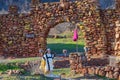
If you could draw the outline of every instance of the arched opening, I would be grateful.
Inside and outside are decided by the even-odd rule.
[[[47,41],[46,39],[49,32],[50,28],[55,27],[55,25],[60,23],[63,22],[67,22],[78,23],[82,21],[84,23],[85,29],[84,34],[85,32],[85,41],[87,46],[90,47],[89,54],[100,54],[105,53],[114,54],[114,51],[112,47],[111,49],[111,42],[113,42],[111,35],[115,35],[113,34],[113,28],[108,26],[112,24],[114,28],[114,23],[118,18],[119,20],[119,11],[113,10],[99,10],[97,3],[98,2],[92,2],[87,1],[85,4],[84,1],[78,2],[80,1],[76,1],[76,2],[67,2],[61,4],[61,2],[59,3],[54,3],[48,4],[42,3],[41,6],[33,4],[31,7],[30,13],[19,13],[19,11],[17,7],[18,6],[13,6],[8,12],[10,13],[6,14],[3,14],[3,12],[0,16],[0,24],[1,29],[0,33],[1,33],[0,37],[2,38],[0,43],[3,47],[4,46],[2,50],[1,48],[1,52],[4,48],[6,51],[7,45],[10,41],[11,42],[11,35],[9,36],[10,31],[4,31],[4,29],[11,30],[12,33],[13,29],[7,28],[10,23],[12,28],[13,27],[16,26],[11,24],[16,24],[18,27],[18,24],[23,27],[30,23],[28,23],[29,20],[32,27],[33,25],[32,29],[30,26],[32,33],[32,34],[28,31],[29,32],[23,31],[21,27],[19,31],[15,32],[16,35],[23,34],[18,38],[22,38],[22,40],[16,40],[12,39],[13,42],[18,42],[18,45],[22,43],[22,48],[20,45],[20,49],[17,47],[17,50],[11,49],[13,53],[20,52],[22,56],[24,52],[25,53],[30,53],[32,57],[39,53],[39,49],[41,49],[45,50],[46,48]],[[28,44],[32,42],[36,42],[33,47],[26,47],[25,48],[26,44],[29,46],[32,46]],[[25,37],[34,36],[35,33],[35,35],[34,39],[29,39],[28,37],[27,40],[24,40],[23,38]],[[7,40],[5,43],[1,41],[5,38]],[[32,0],[36,2],[34,3],[39,3],[39,0]],[[18,32],[22,30],[23,32],[19,33]],[[64,41],[64,40],[62,41],[68,43],[67,42],[66,40]],[[15,43],[13,46],[17,46]],[[12,38],[15,36],[15,38],[16,38],[15,34]],[[74,51],[75,49],[77,47],[74,47]],[[72,37],[71,35],[71,39],[72,41]],[[23,49],[28,48],[25,50]],[[59,26],[58,30],[60,28]],[[69,33],[72,34],[72,32]],[[54,42],[53,39],[52,42]],[[30,49],[33,48],[33,50]],[[24,0],[27,1],[29,0]],[[4,5],[3,7],[4,10]],[[0,9],[1,10],[2,8],[0,8]],[[61,36],[64,37],[66,36]],[[25,36],[24,34],[25,32]],[[10,36],[10,40],[9,38]]]
[[[75,24],[68,22],[62,22],[64,23],[60,23],[54,26],[54,28],[51,28],[51,29],[48,36],[47,41],[47,47],[51,48],[52,50],[53,51],[57,54],[61,56],[62,55],[64,50],[67,50],[68,55],[70,52],[76,52],[78,47],[78,52],[84,52],[84,48],[83,48],[85,44],[84,36],[82,32],[78,26],[78,39],[77,41],[73,41],[72,36],[73,38],[73,32],[76,26]]]

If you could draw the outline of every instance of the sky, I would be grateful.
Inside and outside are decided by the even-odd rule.
[[[27,11],[27,9],[28,11],[30,7],[29,6],[29,5],[31,1],[32,0],[0,0],[0,11],[4,9],[5,11],[8,10],[8,5],[13,4],[17,4],[20,9],[19,11],[22,11],[23,9]],[[99,3],[101,7],[101,9],[105,9],[110,8],[114,6],[115,6],[115,2],[114,1],[116,0],[99,0]],[[41,0],[41,2],[58,2],[61,0]],[[73,1],[74,1],[75,0],[73,0]]]

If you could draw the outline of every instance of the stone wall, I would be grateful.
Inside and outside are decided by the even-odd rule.
[[[88,46],[90,48],[88,52],[90,54],[97,54],[106,53],[113,54],[114,52],[113,48],[111,48],[111,42],[114,42],[114,40],[111,41],[111,39],[109,42],[109,35],[112,40],[115,38],[110,36],[112,35],[113,37],[114,35],[114,28],[109,27],[109,26],[108,22],[105,22],[105,21],[106,17],[108,19],[106,21],[113,20],[111,17],[111,15],[104,15],[107,13],[99,9],[97,1],[92,0],[88,0],[71,2],[63,1],[56,3],[41,3],[39,4],[38,0],[32,0],[31,7],[31,11],[28,13],[18,13],[17,10],[18,9],[17,6],[10,6],[9,10],[9,14],[6,14],[0,15],[0,53],[6,55],[19,56],[37,56],[38,54],[39,49],[41,49],[45,51],[47,42],[47,37],[50,30],[52,28],[56,25],[63,22],[70,22],[73,24],[82,23],[83,28],[82,26],[81,30],[83,31],[86,44],[86,46]],[[117,11],[110,13],[108,10],[108,14],[114,14],[113,16],[119,16],[118,12]],[[105,33],[107,29],[109,32],[109,33]],[[118,18],[115,18],[115,22],[117,19]],[[112,23],[114,24],[114,20]],[[111,35],[108,34],[110,33],[111,34]]]
[[[0,26],[1,34],[0,36],[1,40],[0,38],[1,48],[1,54],[3,54],[5,56],[12,56],[19,57],[23,56],[21,57],[33,56],[37,55],[38,51],[37,52],[38,48],[38,40],[37,36],[39,35],[34,35],[40,30],[36,30],[36,32],[32,23],[31,24],[31,19],[29,14],[19,14],[18,15],[16,6],[10,6],[9,9],[9,14],[6,14],[0,15]],[[30,54],[31,53],[33,54]]]
[[[115,33],[116,31],[115,36],[115,55],[116,55],[120,56],[120,25],[119,21],[116,21],[116,25],[117,27],[115,29]]]
[[[105,13],[101,16],[102,18],[105,30],[105,37],[106,35],[105,44],[106,42],[105,46],[107,47],[107,50],[106,50],[109,55],[115,54],[114,53],[114,49],[116,42],[115,43],[116,36],[115,38],[116,30],[115,32],[116,25],[116,21],[120,21],[119,15],[120,17],[119,10],[104,10],[101,12]]]
[[[113,78],[117,80],[119,80],[120,78],[120,63],[116,63],[114,66],[110,66],[107,64],[106,63],[107,60],[105,59],[101,59],[100,61],[100,58],[97,62],[97,60],[92,60],[92,59],[89,61],[85,62],[85,60],[81,60],[81,56],[77,55],[81,53],[71,53],[69,56],[70,66],[71,74],[73,75],[80,74],[84,76],[88,76],[89,74],[92,75],[97,75],[102,76],[113,79]],[[86,65],[83,64],[87,63],[86,64]]]

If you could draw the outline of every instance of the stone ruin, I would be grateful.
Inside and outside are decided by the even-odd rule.
[[[71,72],[69,73],[73,76],[77,75],[76,74],[78,75],[79,73],[81,77],[82,76],[88,77],[97,75],[102,76],[113,79],[118,80],[120,80],[120,63],[115,64],[115,63],[111,65],[115,65],[113,66],[107,64],[109,64],[109,60],[105,58],[103,59],[99,59],[97,60],[93,58],[92,60],[88,60],[84,58],[85,56],[79,54],[81,53],[71,53],[69,56],[70,68]]]
[[[116,22],[120,21],[120,13],[119,0],[117,0],[117,8],[115,9],[100,10],[99,5],[97,0],[76,0],[72,2],[71,1],[63,0],[59,1],[61,2],[47,3],[40,3],[39,0],[32,0],[31,4],[31,8],[30,12],[26,13],[18,13],[18,9],[17,5],[13,5],[9,6],[8,14],[0,14],[0,55],[8,56],[23,57],[38,56],[39,54],[39,50],[44,50],[46,49],[47,41],[47,37],[50,30],[52,28],[56,25],[63,22],[70,22],[73,24],[78,24],[82,22],[82,26],[81,30],[84,34],[85,43],[89,48],[88,54],[93,55],[105,54],[114,55],[119,55],[120,48],[119,41],[120,36],[119,29],[117,28],[116,28],[119,23],[116,24]],[[118,31],[114,31],[117,30],[118,30]],[[116,34],[117,36],[114,35]]]
[[[117,27],[115,29],[115,33],[116,31],[115,36],[115,55],[116,55],[120,56],[120,26],[119,21],[116,21],[116,25]]]

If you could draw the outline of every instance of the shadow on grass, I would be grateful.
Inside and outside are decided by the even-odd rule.
[[[14,76],[11,76],[3,77],[0,79],[5,80],[53,80],[53,78],[46,77],[43,75],[44,76],[40,75],[30,75],[26,76],[22,75],[18,75]]]
[[[101,77],[96,75],[89,75],[87,76],[83,76],[76,78],[71,79],[74,80],[116,80],[114,79],[109,79],[105,77]],[[67,79],[62,79],[65,80],[69,80]]]
[[[75,44],[71,44],[57,43],[51,43],[47,44],[47,47],[52,49],[51,50],[55,52],[57,54],[63,54],[62,50],[65,49],[69,52],[67,53],[76,52],[76,49],[77,45]],[[78,52],[84,52],[84,48],[83,50],[84,45],[79,45],[78,43]]]

